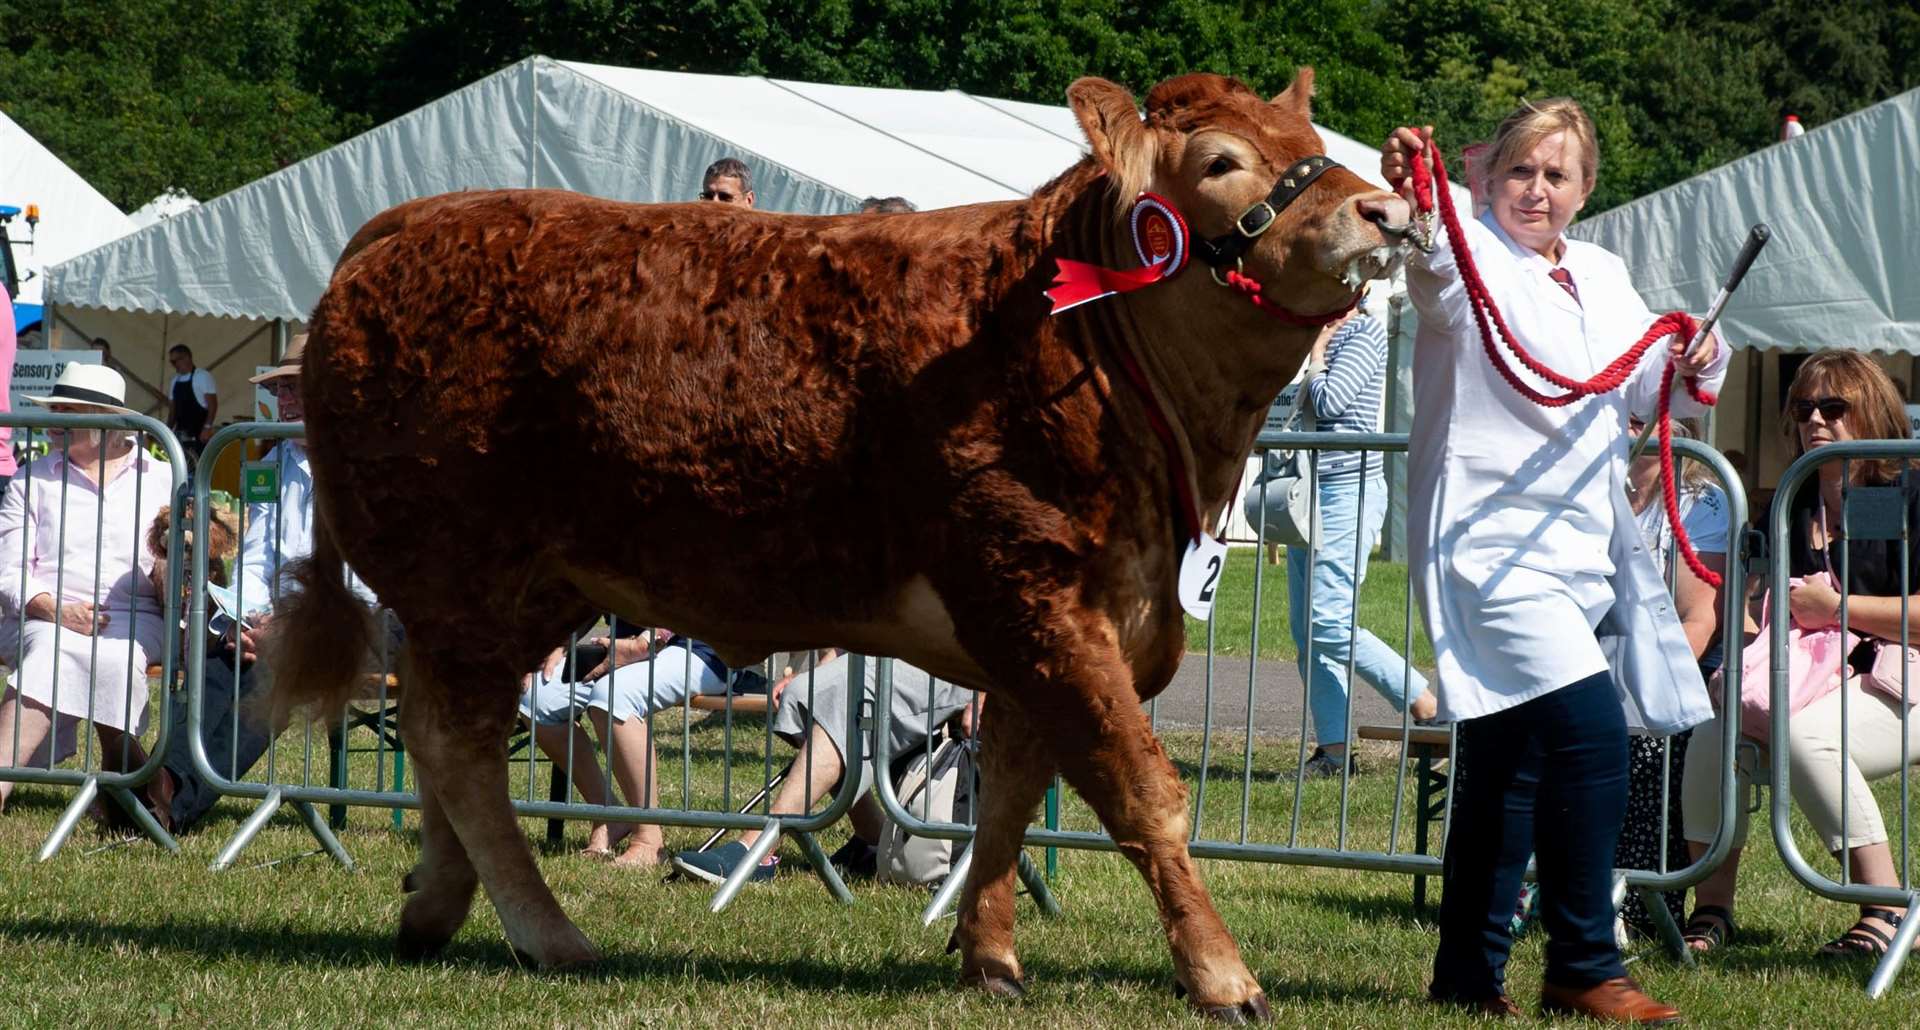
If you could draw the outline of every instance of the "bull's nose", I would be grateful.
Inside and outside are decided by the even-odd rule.
[[[1395,236],[1404,235],[1411,220],[1412,208],[1405,199],[1393,194],[1381,192],[1356,199],[1356,208],[1363,218],[1378,225],[1383,231]]]

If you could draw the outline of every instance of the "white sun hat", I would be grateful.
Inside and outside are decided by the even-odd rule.
[[[125,382],[120,373],[104,365],[76,362],[68,363],[61,371],[51,392],[47,395],[29,396],[22,399],[42,405],[63,404],[84,405],[114,413],[139,414],[125,406]]]

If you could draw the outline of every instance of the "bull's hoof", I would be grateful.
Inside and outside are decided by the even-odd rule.
[[[1271,1022],[1272,1016],[1270,1006],[1263,993],[1256,993],[1249,999],[1236,1005],[1195,1005],[1205,1016],[1214,1021],[1230,1025],[1240,1025]],[[1187,999],[1190,993],[1184,984],[1176,980],[1173,992],[1178,999]]]
[[[1272,1018],[1270,1007],[1263,994],[1259,994],[1236,1006],[1223,1005],[1204,1008],[1203,1012],[1210,1019],[1227,1025],[1244,1025],[1250,1023],[1263,1023],[1270,1022]]]
[[[402,875],[402,891],[406,894],[411,894],[416,892],[420,889],[420,885],[417,880],[415,872],[411,870]]]
[[[437,956],[449,944],[450,936],[434,933],[426,933],[410,928],[403,923],[397,936],[395,946],[396,956],[400,961],[410,963],[424,962]]]
[[[508,941],[516,958],[523,966],[543,971],[559,971],[579,969],[597,963],[603,957],[601,951],[582,933],[569,923],[540,945],[537,952]]]
[[[1018,979],[983,972],[970,975],[964,978],[963,982],[966,986],[981,990],[990,996],[998,998],[1018,999],[1026,996],[1026,989],[1023,983]]]

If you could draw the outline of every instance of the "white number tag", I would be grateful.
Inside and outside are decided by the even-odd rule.
[[[1190,542],[1181,563],[1178,581],[1179,598],[1184,611],[1195,619],[1204,621],[1209,618],[1224,571],[1227,547],[1223,541],[1203,533],[1198,540]]]

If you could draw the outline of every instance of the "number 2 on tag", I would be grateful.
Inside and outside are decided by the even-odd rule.
[[[1190,542],[1181,562],[1178,581],[1179,598],[1184,611],[1195,619],[1204,621],[1209,618],[1224,569],[1227,550],[1225,542],[1204,534],[1197,540]]]

